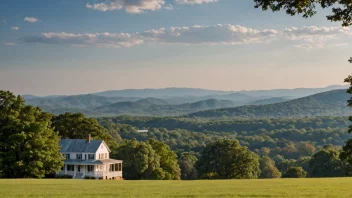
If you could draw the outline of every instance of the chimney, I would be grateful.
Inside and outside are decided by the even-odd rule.
[[[91,139],[91,134],[88,134],[87,137],[86,142],[89,143],[90,143]]]

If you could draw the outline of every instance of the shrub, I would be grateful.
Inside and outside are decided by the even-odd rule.
[[[60,175],[56,176],[56,179],[70,179],[74,178],[70,175]]]

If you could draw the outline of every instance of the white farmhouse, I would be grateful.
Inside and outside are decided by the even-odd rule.
[[[69,175],[76,179],[82,179],[86,177],[92,177],[98,179],[122,179],[122,161],[109,158],[110,149],[103,140],[91,140],[91,136],[89,134],[86,140],[82,139],[63,139],[60,141],[61,151],[65,159],[63,169],[56,175]]]

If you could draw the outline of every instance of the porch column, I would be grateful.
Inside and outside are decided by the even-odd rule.
[[[66,176],[67,172],[67,166],[68,165],[64,164],[64,173]]]

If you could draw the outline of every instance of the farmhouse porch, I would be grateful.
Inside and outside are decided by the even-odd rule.
[[[99,179],[122,179],[122,161],[120,160],[107,159],[103,160],[65,160],[65,164],[62,170],[59,174],[60,175],[69,175],[73,177],[73,179],[85,179],[83,178],[89,177]]]

